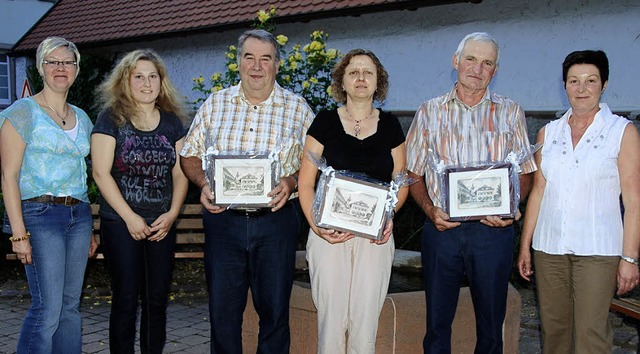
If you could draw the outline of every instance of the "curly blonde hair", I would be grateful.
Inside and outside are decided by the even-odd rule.
[[[180,100],[178,92],[168,77],[166,66],[163,61],[157,53],[150,49],[139,49],[128,53],[121,59],[113,69],[105,81],[99,86],[100,102],[103,108],[108,108],[112,111],[115,121],[118,126],[123,126],[127,121],[131,121],[131,117],[141,112],[141,108],[135,100],[132,94],[130,83],[130,75],[135,69],[138,61],[143,60],[148,61],[154,64],[160,77],[161,85],[159,94],[156,100],[156,106],[162,111],[174,113],[183,121],[185,116]]]

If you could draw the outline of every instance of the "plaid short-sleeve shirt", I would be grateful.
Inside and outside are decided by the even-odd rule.
[[[314,113],[303,98],[282,88],[276,83],[274,89],[268,99],[259,104],[253,104],[244,98],[240,84],[211,94],[196,113],[180,154],[185,157],[198,157],[204,161],[209,146],[220,152],[252,152],[277,151],[282,168],[280,177],[288,176],[298,171],[306,133],[314,117]]]
[[[470,107],[457,98],[455,86],[450,92],[442,96],[426,101],[417,111],[407,136],[407,169],[418,175],[424,175],[429,195],[435,206],[442,207],[439,188],[440,184],[439,175],[428,167],[427,160],[430,156],[439,162],[443,162],[445,166],[476,163],[504,162],[508,154],[512,151],[516,152],[529,149],[530,145],[527,134],[525,117],[522,108],[515,102],[505,97],[492,93],[488,89],[484,97],[477,105]],[[537,168],[533,157],[520,165],[522,174],[534,172]]]

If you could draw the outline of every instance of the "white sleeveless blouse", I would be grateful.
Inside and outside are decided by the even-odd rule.
[[[573,110],[570,110],[559,119],[548,123],[545,128],[545,138],[542,150],[541,170],[546,180],[546,184],[532,243],[533,249],[550,254],[599,255],[614,256],[621,255],[623,243],[623,232],[620,197],[621,191],[617,160],[624,130],[629,121],[612,113],[606,104],[600,103],[600,110],[574,149],[572,147],[571,133],[567,122]]]

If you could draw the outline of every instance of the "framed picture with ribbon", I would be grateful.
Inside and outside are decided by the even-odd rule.
[[[511,218],[515,217],[517,209],[512,197],[514,190],[510,177],[512,166],[509,162],[484,166],[470,167],[459,167],[447,168],[444,172],[443,191],[445,195],[444,211],[450,216],[450,221],[480,220],[491,214],[505,218]]]
[[[267,194],[272,190],[277,182],[275,163],[265,155],[216,155],[209,158],[207,175],[214,196],[213,205],[224,206],[234,209],[258,208],[267,207],[271,199]]]
[[[357,236],[378,240],[382,238],[385,221],[385,207],[389,190],[389,186],[359,179],[348,175],[337,172],[326,185],[323,190],[319,190],[315,193],[322,193],[320,207],[317,214],[316,225],[320,227],[353,233]]]

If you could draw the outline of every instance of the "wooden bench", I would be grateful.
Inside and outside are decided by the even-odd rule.
[[[636,319],[640,320],[640,299],[634,298],[613,298],[610,308],[611,311],[618,312]]]
[[[204,240],[204,234],[202,218],[202,213],[203,207],[199,204],[185,204],[181,209],[180,213],[176,221],[177,234],[175,258],[203,258],[204,254],[203,250]],[[99,205],[91,205],[92,211],[94,234],[98,235],[100,228],[100,222],[98,214]],[[6,254],[6,260],[17,260],[16,254]],[[98,252],[95,258],[100,259],[105,258],[98,247]]]

